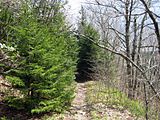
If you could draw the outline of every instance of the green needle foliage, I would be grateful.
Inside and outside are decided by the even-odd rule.
[[[60,12],[55,14],[57,15],[47,19],[51,19],[46,24],[46,19],[42,19],[40,20],[34,12],[30,7],[31,6],[24,5],[18,17],[16,17],[15,25],[7,25],[12,31],[12,35],[10,35],[12,41],[9,41],[16,50],[16,59],[13,59],[15,66],[8,71],[6,75],[7,80],[11,82],[13,86],[21,91],[21,96],[16,97],[14,96],[10,96],[6,99],[9,105],[16,108],[21,109],[26,109],[34,113],[39,113],[53,111],[60,112],[64,110],[70,103],[73,98],[74,90],[72,86],[73,80],[75,79],[75,75],[77,58],[77,53],[78,47],[76,39],[71,35],[70,35],[68,31],[65,23],[63,14],[59,11]]]
[[[80,46],[80,51],[78,56],[79,58],[77,68],[79,77],[78,75],[78,79],[80,80],[90,80],[91,78],[91,76],[94,72],[94,68],[98,52],[99,52],[99,48],[91,41],[85,37],[80,36],[78,42],[79,48]],[[83,22],[80,26],[79,30],[81,34],[83,34],[88,37],[93,38],[91,39],[97,40],[99,39],[99,35],[97,31],[94,29],[92,25],[88,24],[87,24]]]

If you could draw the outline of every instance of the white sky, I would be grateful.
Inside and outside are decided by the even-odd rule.
[[[76,13],[80,10],[81,6],[81,5],[84,0],[68,0],[69,3],[68,3],[71,7],[72,12],[76,12]]]
[[[69,8],[67,16],[68,16],[70,22],[74,24],[80,15],[79,12],[81,8],[81,6],[83,2],[84,1],[86,0],[68,0],[68,8]]]

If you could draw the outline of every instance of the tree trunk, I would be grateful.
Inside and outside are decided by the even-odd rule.
[[[158,23],[156,20],[156,17],[155,19],[154,15],[152,11],[151,12],[147,4],[144,0],[140,0],[144,6],[146,10],[146,11],[151,19],[153,23],[155,29],[155,33],[157,38],[158,46],[158,50],[160,56],[160,33]]]
[[[128,0],[126,0],[125,7],[125,19],[126,23],[125,28],[125,35],[126,49],[126,54],[128,58],[132,57],[130,55],[130,34],[129,34],[131,18],[131,10],[132,4],[131,7],[130,5],[130,1]],[[132,68],[130,62],[126,59],[127,68],[127,72],[128,86],[128,97],[131,98],[133,97],[132,92],[132,81],[131,74]],[[129,9],[129,5],[130,7],[130,8]]]

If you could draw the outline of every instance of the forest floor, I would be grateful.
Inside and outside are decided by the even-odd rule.
[[[106,104],[101,103],[89,104],[86,99],[87,97],[87,86],[91,81],[90,82],[78,83],[77,82],[76,94],[75,98],[72,103],[72,106],[69,111],[65,112],[63,115],[53,116],[53,117],[46,120],[50,120],[140,120],[136,118],[127,110],[119,110],[114,108],[110,108],[105,105]]]
[[[12,120],[144,120],[142,119],[138,119],[134,116],[127,110],[124,109],[122,110],[110,107],[101,102],[94,103],[88,102],[88,99],[90,99],[89,93],[90,89],[95,83],[94,81],[90,81],[88,82],[80,83],[76,83],[76,90],[75,97],[71,105],[70,109],[62,114],[53,114],[42,116],[41,115],[33,117],[29,116],[29,115],[22,111],[18,111],[10,108],[1,102],[0,103],[0,120],[11,120],[7,118],[12,118]],[[7,83],[5,85],[7,86],[5,86],[1,84],[6,83],[1,79],[0,78],[1,83],[0,88],[3,89],[7,89],[11,86]],[[3,97],[4,93],[2,90],[0,93],[0,99]],[[93,95],[94,93],[95,92],[91,93]]]

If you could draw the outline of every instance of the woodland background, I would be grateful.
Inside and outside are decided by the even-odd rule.
[[[147,120],[158,120],[160,117],[160,34],[159,29],[160,15],[159,11],[160,5],[160,0],[110,0],[106,1],[102,0],[86,1],[81,8],[81,16],[77,22],[77,25],[72,25],[67,16],[65,6],[68,2],[59,0],[0,0],[0,77],[1,82],[0,89],[0,99],[2,104],[18,110],[22,110],[30,114],[40,114],[48,112],[56,112],[60,113],[69,108],[74,97],[75,89],[75,80],[79,82],[84,82],[90,80],[97,81],[98,91],[104,91],[109,94],[102,100],[107,104],[117,106],[121,106],[132,111],[138,111],[134,114],[138,116],[142,116]],[[99,101],[99,96],[97,96],[95,101]],[[0,117],[4,117],[1,113]]]

